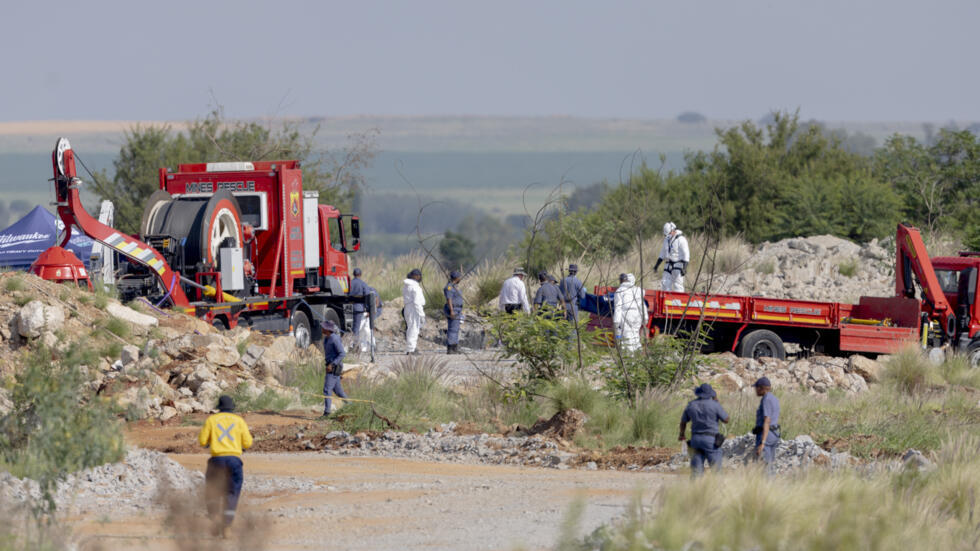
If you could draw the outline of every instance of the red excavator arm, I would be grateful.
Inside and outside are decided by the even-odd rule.
[[[927,312],[931,319],[939,321],[945,326],[951,323],[956,324],[952,309],[946,298],[940,285],[919,230],[907,223],[900,223],[897,228],[896,243],[896,295],[915,299],[915,284],[917,280],[922,290],[923,311]]]
[[[173,304],[177,308],[189,308],[190,304],[182,288],[180,274],[172,270],[159,252],[141,241],[103,224],[88,214],[81,202],[79,192],[81,180],[77,178],[73,152],[67,139],[59,138],[52,156],[58,213],[65,225],[65,234],[60,246],[65,246],[71,237],[72,225],[76,226],[87,236],[118,251],[138,263],[147,266],[157,275]]]

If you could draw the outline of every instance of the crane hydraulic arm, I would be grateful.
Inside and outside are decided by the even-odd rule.
[[[71,237],[72,225],[76,226],[87,236],[126,256],[136,262],[149,267],[157,276],[175,307],[185,309],[190,308],[190,303],[182,288],[180,274],[172,270],[160,253],[141,241],[103,224],[88,214],[81,202],[79,192],[81,181],[77,176],[73,152],[67,138],[59,138],[52,156],[58,213],[65,225],[65,234],[60,246],[65,246]]]
[[[946,298],[935,272],[919,230],[906,223],[900,223],[897,228],[896,241],[896,296],[915,298],[915,280],[917,279],[922,291],[922,300],[926,307],[930,318],[942,322],[947,331],[955,331],[955,317],[952,308]]]

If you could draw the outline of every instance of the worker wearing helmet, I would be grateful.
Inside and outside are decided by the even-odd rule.
[[[444,312],[447,319],[447,354],[454,354],[458,353],[458,347],[459,337],[462,320],[462,313],[464,301],[462,294],[458,288],[458,284],[462,276],[460,272],[455,270],[450,273],[448,282],[444,289],[444,294],[446,301],[444,308]]]
[[[635,285],[635,277],[632,273],[619,275],[620,285],[614,293],[613,316],[614,335],[624,351],[632,353],[639,349],[641,345],[640,333],[648,318],[648,311],[643,295],[643,291]]]
[[[353,315],[352,332],[354,333],[355,341],[359,346],[360,352],[367,352],[371,340],[371,330],[369,321],[365,315],[366,309],[363,298],[369,294],[369,287],[367,283],[361,279],[362,270],[355,267],[347,296],[361,298],[352,305],[353,309]]]
[[[421,269],[413,269],[407,276],[403,283],[403,294],[404,306],[403,315],[406,322],[406,354],[417,354],[417,344],[420,331],[425,321],[424,306],[426,302],[423,289],[420,284],[422,277]]]
[[[684,292],[684,278],[690,258],[689,246],[686,238],[673,222],[668,222],[663,226],[664,242],[658,260],[654,267],[656,273],[661,263],[665,263],[664,272],[662,278],[661,289],[665,291]]]
[[[234,414],[235,405],[231,396],[221,395],[218,401],[218,413],[207,418],[199,434],[200,446],[209,447],[211,456],[207,463],[205,478],[206,487],[205,498],[209,514],[212,520],[212,534],[226,537],[234,519],[243,483],[243,467],[241,456],[244,450],[251,447],[253,440],[246,423],[240,416]]]

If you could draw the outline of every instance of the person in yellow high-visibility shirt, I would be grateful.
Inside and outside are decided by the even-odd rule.
[[[212,530],[214,535],[227,536],[228,529],[233,521],[243,483],[243,470],[241,456],[244,450],[251,447],[253,439],[243,418],[233,413],[235,406],[231,396],[224,395],[219,398],[218,405],[219,413],[209,416],[199,434],[199,442],[201,446],[210,447],[211,457],[208,461],[206,472],[206,493],[205,497],[208,511],[213,523]]]

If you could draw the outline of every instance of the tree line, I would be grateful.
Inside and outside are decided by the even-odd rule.
[[[639,159],[625,182],[602,189],[601,200],[587,208],[570,209],[566,202],[557,202],[541,225],[529,230],[522,245],[535,266],[548,266],[567,258],[593,258],[621,255],[645,240],[658,235],[664,222],[673,221],[687,232],[704,232],[716,235],[740,235],[754,244],[788,237],[830,234],[860,242],[892,235],[898,221],[908,221],[931,232],[942,231],[955,235],[971,248],[980,248],[980,138],[970,130],[943,129],[924,141],[896,134],[869,154],[858,154],[842,133],[826,130],[822,125],[801,123],[798,113],[775,113],[770,122],[759,124],[747,121],[735,127],[715,130],[719,141],[711,151],[689,152],[684,170],[664,172]]]

